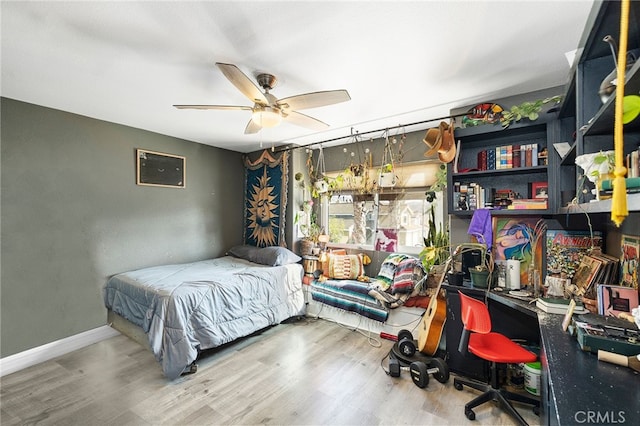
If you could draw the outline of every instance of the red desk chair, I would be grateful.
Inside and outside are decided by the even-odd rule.
[[[465,405],[465,415],[470,420],[475,420],[475,414],[472,409],[486,402],[493,400],[501,404],[503,409],[523,425],[527,424],[521,415],[511,405],[510,400],[534,405],[534,412],[538,415],[540,403],[538,398],[522,394],[516,394],[500,388],[498,381],[498,364],[535,362],[537,358],[535,354],[527,350],[500,333],[491,332],[492,327],[491,320],[487,306],[481,301],[465,295],[459,291],[461,310],[461,318],[464,326],[458,350],[465,355],[470,352],[480,358],[491,362],[491,372],[490,383],[485,383],[472,379],[455,377],[453,386],[458,390],[462,390],[465,385],[485,393],[480,395]]]

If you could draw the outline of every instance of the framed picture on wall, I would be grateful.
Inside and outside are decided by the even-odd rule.
[[[136,149],[136,183],[139,185],[156,186],[178,188],[186,188],[185,176],[186,170],[186,157],[141,149]]]

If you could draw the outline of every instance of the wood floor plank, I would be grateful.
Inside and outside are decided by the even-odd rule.
[[[472,423],[464,417],[464,405],[478,393],[470,390],[457,391],[453,387],[453,378],[443,385],[432,378],[425,389],[416,388],[406,371],[398,379],[385,374],[387,354],[393,344],[389,341],[369,338],[360,333],[324,320],[304,319],[298,322],[280,325],[221,348],[207,352],[198,360],[199,372],[170,381],[164,378],[159,364],[148,350],[125,336],[117,336],[52,360],[3,377],[0,386],[0,422],[4,425],[38,424],[43,425],[159,425],[267,424],[272,425],[356,425],[429,424],[510,425],[514,422],[493,403],[476,408],[476,421]],[[530,424],[539,424],[539,420],[528,407],[520,406],[519,410]]]

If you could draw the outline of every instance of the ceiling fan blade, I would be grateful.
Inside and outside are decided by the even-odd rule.
[[[280,106],[292,110],[298,110],[314,108],[343,102],[351,100],[350,96],[346,90],[332,90],[330,91],[322,91],[303,94],[280,99],[277,101]]]
[[[296,125],[314,130],[324,130],[329,127],[329,125],[319,120],[301,113],[293,111],[289,111],[286,115],[283,113],[283,118],[288,122]]]
[[[252,110],[252,107],[246,106],[240,106],[218,105],[172,105],[179,109],[188,109],[211,110]]]
[[[261,126],[260,126],[251,119],[248,123],[245,129],[244,133],[247,134],[253,134],[258,132],[261,130]]]
[[[250,100],[255,103],[266,105],[269,103],[267,99],[260,89],[242,71],[233,64],[217,63],[216,64],[228,80],[234,85]]]

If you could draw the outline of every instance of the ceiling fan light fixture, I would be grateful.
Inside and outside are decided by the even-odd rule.
[[[281,112],[276,108],[269,106],[263,106],[255,108],[252,114],[252,120],[261,127],[265,127],[267,128],[274,127],[280,124],[282,120]]]

